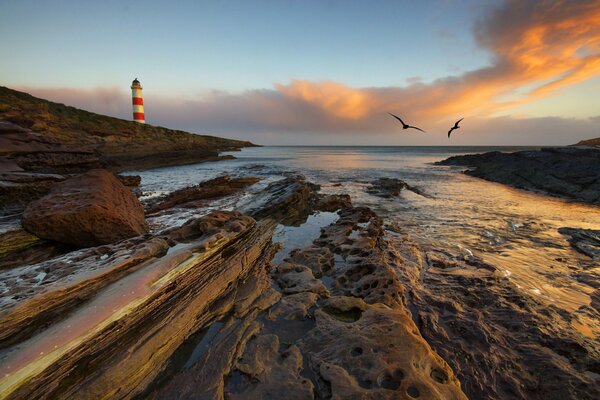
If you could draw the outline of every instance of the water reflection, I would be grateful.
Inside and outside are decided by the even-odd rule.
[[[356,205],[370,206],[391,222],[397,222],[409,229],[413,237],[425,248],[450,248],[461,252],[468,251],[504,271],[518,286],[531,295],[570,311],[589,304],[591,287],[577,280],[574,274],[581,270],[598,268],[590,259],[574,251],[557,229],[564,226],[594,229],[600,229],[600,207],[573,203],[515,189],[462,174],[458,168],[435,166],[431,163],[453,155],[496,150],[515,151],[523,148],[459,147],[265,147],[247,149],[234,153],[238,160],[141,172],[144,190],[172,190],[226,173],[233,174],[268,176],[282,174],[290,170],[302,172],[309,179],[321,185],[324,193],[349,193]],[[368,194],[365,190],[369,182],[380,177],[392,177],[402,179],[424,191],[430,198],[407,191],[403,192],[400,199],[384,200]]]

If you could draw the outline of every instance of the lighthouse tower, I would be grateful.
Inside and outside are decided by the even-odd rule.
[[[133,117],[134,121],[141,123],[145,123],[145,119],[143,103],[142,91],[142,87],[140,83],[137,78],[133,80],[131,87],[132,93]]]

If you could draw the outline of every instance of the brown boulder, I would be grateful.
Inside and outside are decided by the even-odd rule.
[[[29,204],[23,216],[22,225],[29,232],[42,238],[83,247],[87,247],[110,243],[146,233],[148,229],[142,206],[133,193],[122,184],[111,172],[104,170],[92,170],[55,185],[49,194],[42,198]]]

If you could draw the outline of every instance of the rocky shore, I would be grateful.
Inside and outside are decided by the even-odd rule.
[[[465,173],[469,175],[527,190],[542,192],[555,196],[587,203],[600,205],[600,148],[593,146],[594,140],[589,140],[577,146],[554,148],[545,148],[535,151],[521,151],[510,153],[495,152],[451,157],[438,163],[439,165],[460,166],[471,167]]]
[[[448,249],[424,249],[417,246],[403,227],[389,223],[368,208],[354,206],[349,195],[324,195],[301,175],[292,174],[250,193],[249,189],[261,182],[253,176],[235,177],[224,176],[142,202],[149,230],[80,249],[55,247],[80,245],[62,237],[43,241],[20,229],[8,233],[13,245],[4,247],[0,259],[12,260],[0,273],[0,398],[220,399],[344,399],[351,398],[380,399],[591,399],[599,397],[600,349],[597,342],[570,329],[571,315],[557,308],[546,306],[524,295],[494,267],[474,257],[464,257]],[[130,190],[115,178],[110,185],[89,187],[79,192],[79,203],[88,204],[101,191]],[[275,239],[284,231],[288,238],[308,236],[308,245],[296,248]],[[407,186],[403,181],[376,182],[371,187],[388,188],[393,194]],[[233,200],[233,211],[214,210],[225,199]],[[597,232],[564,231],[590,241]],[[114,202],[112,209],[126,209],[131,206]],[[591,307],[586,312],[598,319],[598,309]],[[89,173],[62,183],[71,185]],[[183,223],[163,221],[178,221],[181,215],[191,216]],[[104,177],[104,172],[91,172],[92,177]],[[49,201],[56,195],[51,193],[39,202]],[[318,227],[316,234],[307,225]]]
[[[249,142],[196,134],[122,120],[85,111],[34,97],[28,94],[0,86],[0,217],[22,211],[26,202],[47,194],[53,185],[71,175],[97,168],[106,168],[116,172],[131,169],[142,169],[219,160],[233,156],[219,156],[222,151],[238,150],[243,147],[256,146]]]
[[[405,305],[404,288],[389,260],[382,219],[366,208],[354,208],[347,196],[319,196],[317,186],[307,182],[297,174],[267,186],[253,201],[241,207],[245,214],[235,211],[202,212],[207,204],[172,201],[185,193],[207,200],[230,195],[257,180],[217,179],[223,190],[216,194],[214,184],[196,186],[145,205],[160,214],[170,207],[195,208],[200,215],[180,226],[103,245],[70,252],[32,264],[16,264],[2,273],[3,294],[0,300],[1,398],[111,397],[122,398],[402,398],[466,399],[450,367],[421,336]],[[299,230],[308,217],[327,215],[333,223],[324,225],[320,236],[307,248],[284,251],[272,238],[275,228],[286,225]],[[210,190],[210,197],[199,194]]]

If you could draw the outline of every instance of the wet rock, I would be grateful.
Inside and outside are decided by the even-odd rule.
[[[34,264],[73,250],[71,246],[58,244],[59,243],[42,240],[36,236],[30,234],[23,229],[16,229],[0,234],[0,270],[5,269],[12,268],[23,265]]]
[[[27,231],[41,238],[82,247],[87,247],[110,243],[148,232],[148,226],[145,222],[143,208],[135,196],[111,173],[105,170],[94,170],[69,179],[54,186],[48,195],[30,204],[23,215],[22,224]]]
[[[303,357],[297,346],[293,345],[281,351],[279,337],[272,334],[258,336],[249,343],[242,358],[236,364],[237,370],[243,375],[237,385],[229,387],[228,399],[296,399],[301,400],[314,398],[313,392],[314,388],[312,382],[300,375],[303,363]],[[253,380],[257,384],[244,384]]]
[[[117,175],[117,177],[121,182],[124,185],[128,187],[138,187],[141,183],[141,176],[137,175]]]
[[[466,399],[457,380],[446,363],[432,351],[419,334],[408,313],[400,309],[393,309],[380,304],[369,305],[358,299],[335,297],[326,302],[324,311],[319,310],[315,311],[316,327],[301,340],[300,347],[312,366],[330,386],[330,398],[394,399],[405,398],[412,393],[427,399]],[[354,320],[346,320],[339,318],[336,314],[342,315],[356,309],[361,310]]]
[[[367,193],[380,197],[388,199],[395,198],[399,196],[402,190],[408,190],[425,197],[431,197],[424,192],[420,189],[413,186],[409,185],[405,182],[399,179],[393,178],[387,178],[383,177],[373,181],[367,189]]]
[[[384,198],[391,198],[399,196],[401,191],[409,188],[409,185],[405,182],[399,179],[393,178],[380,178],[373,182],[372,182],[370,187],[368,187],[367,192],[376,196]]]
[[[362,298],[368,303],[382,303],[392,307],[400,306],[404,303],[403,288],[392,267],[386,260],[384,254],[381,249],[384,245],[383,238],[384,233],[382,219],[368,209],[354,208],[355,209],[340,212],[340,217],[336,223],[324,229],[322,235],[315,243],[329,248],[344,257],[344,264],[329,273],[334,279],[331,293]]]
[[[540,191],[553,195],[593,204],[600,204],[600,149],[589,147],[564,147],[560,148],[546,148],[536,151],[523,151],[511,153],[492,152],[481,154],[454,156],[437,163],[439,165],[452,165],[472,167],[472,170],[466,171],[469,175],[527,190]]]
[[[569,242],[571,246],[579,252],[586,255],[594,260],[600,260],[600,230],[573,228],[569,228],[563,227],[558,230],[561,234],[569,236]]]
[[[323,211],[332,212],[339,210],[339,209],[352,208],[352,203],[349,195],[345,194],[340,195],[326,195],[321,197],[315,206],[315,210]]]
[[[328,297],[328,290],[321,281],[315,278],[310,268],[299,264],[295,264],[287,262],[283,262],[274,272],[276,279],[284,294],[291,294],[303,292],[312,292],[324,297]]]
[[[289,255],[285,260],[288,263],[304,265],[310,268],[314,276],[318,278],[321,278],[325,272],[331,271],[334,265],[334,258],[333,254],[329,248],[312,245],[305,248],[292,250]]]
[[[290,375],[298,373],[313,385],[315,398],[387,398],[391,399],[417,397],[436,399],[465,399],[459,383],[446,363],[430,349],[417,330],[403,304],[402,286],[385,257],[387,250],[381,219],[367,208],[350,208],[339,211],[340,218],[333,224],[321,230],[323,235],[306,248],[294,250],[271,274],[283,296],[269,311],[266,317],[267,323],[256,340],[250,342],[242,357],[243,362],[238,365],[226,389],[228,393],[253,398],[252,394],[280,393],[281,385],[291,386]],[[266,352],[278,366],[285,357],[292,357],[292,362],[281,371],[264,368],[256,359],[258,351],[253,345],[264,342],[272,345],[276,338],[285,345]],[[332,280],[334,285],[326,293],[324,283]],[[296,378],[293,385],[305,384]],[[343,257],[343,264],[334,260]],[[329,298],[329,291],[338,295]],[[304,361],[300,370],[300,356]],[[353,297],[339,296],[346,293]],[[302,353],[295,353],[296,346]],[[314,398],[308,395],[301,398]]]
[[[502,399],[591,399],[600,396],[595,376],[600,364],[600,349],[597,343],[573,329],[572,324],[577,322],[578,316],[556,307],[546,305],[516,288],[510,280],[499,278],[495,271],[445,251],[443,256],[431,257],[429,253],[424,257],[415,252],[415,246],[406,235],[395,237],[393,244],[396,251],[388,253],[389,263],[394,265],[406,291],[407,304],[422,335],[437,353],[450,364],[469,398]],[[592,309],[588,309],[593,318],[598,318]]]
[[[153,202],[147,206],[148,214],[152,214],[165,209],[172,208],[176,206],[185,207],[193,207],[197,206],[199,201],[218,198],[227,196],[239,191],[244,188],[258,182],[261,178],[253,177],[232,178],[227,175],[203,182],[195,186],[189,187],[175,191],[160,199]]]
[[[270,184],[266,189],[254,196],[251,202],[241,206],[239,210],[244,213],[252,216],[257,219],[270,218],[277,220],[286,225],[298,225],[306,220],[311,211],[313,206],[317,199],[316,191],[319,189],[319,186],[306,181],[304,176],[300,175],[292,175],[284,179]]]
[[[319,297],[315,292],[301,292],[285,296],[277,304],[277,305],[270,309],[267,318],[271,320],[275,320],[280,317],[284,319],[293,320],[304,320],[310,317],[309,310],[314,307]]]

